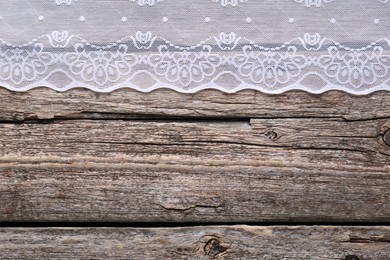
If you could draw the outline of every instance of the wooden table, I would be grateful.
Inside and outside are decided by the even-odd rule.
[[[80,88],[62,93],[42,88],[23,93],[14,93],[0,88],[0,259],[294,259],[390,259],[390,92],[379,92],[366,96],[354,96],[334,91],[316,95],[296,91],[273,96],[250,90],[232,94],[209,90],[193,94],[181,94],[168,90],[158,90],[146,95],[126,88],[104,95]]]

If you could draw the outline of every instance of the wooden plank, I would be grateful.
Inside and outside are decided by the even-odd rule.
[[[5,259],[297,259],[301,259],[380,260],[388,260],[390,253],[390,228],[381,226],[371,227],[297,226],[293,227],[281,226],[262,227],[258,226],[211,226],[207,227],[155,228],[0,228],[0,258]]]
[[[287,119],[254,119],[249,122],[241,121],[201,121],[73,120],[21,123],[4,123],[0,125],[0,221],[104,221],[147,222],[272,222],[276,221],[291,222],[373,222],[390,221],[390,167],[389,163],[390,147],[386,143],[386,132],[390,128],[389,119],[380,119],[349,121],[334,118],[324,119],[291,118]]]
[[[390,93],[382,91],[365,96],[354,96],[336,91],[332,91],[319,95],[314,95],[298,91],[290,92],[279,95],[267,95],[251,90],[247,90],[234,94],[228,94],[213,90],[207,90],[192,94],[180,94],[170,90],[157,90],[149,94],[141,93],[128,89],[122,89],[107,94],[94,92],[84,89],[75,89],[62,93],[44,88],[38,88],[25,93],[16,93],[0,88],[0,121],[20,121],[28,119],[47,119],[68,117],[73,118],[128,118],[151,117],[206,117],[211,118],[220,117],[268,118],[283,117],[343,117],[347,119],[364,119],[390,117]]]

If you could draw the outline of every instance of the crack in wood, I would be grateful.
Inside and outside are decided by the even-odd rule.
[[[57,115],[42,117],[38,117],[37,115],[21,116],[18,117],[14,120],[0,120],[0,124],[13,123],[27,123],[31,124],[48,123],[56,123],[64,121],[84,121],[88,120],[95,121],[124,121],[147,122],[165,122],[194,123],[199,123],[203,122],[212,123],[219,123],[223,122],[227,123],[232,122],[232,123],[239,122],[249,125],[250,123],[250,117],[218,116],[191,116],[169,115],[144,114],[126,113],[91,112],[80,112],[82,113],[77,113],[61,115]]]
[[[352,243],[386,243],[390,243],[390,237],[350,237],[349,240],[343,242]]]
[[[361,260],[359,259],[361,258],[356,255],[347,255],[345,258],[345,260]]]
[[[170,211],[179,211],[183,212],[190,211],[200,208],[207,208],[214,209],[218,209],[224,206],[223,205],[223,204],[214,205],[200,204],[192,205],[194,206],[183,207],[167,206],[162,204],[156,203],[155,204],[161,207],[165,210]]]
[[[80,120],[109,121],[148,121],[187,122],[242,122],[250,125],[252,120],[261,120],[272,119],[276,120],[280,119],[282,120],[297,119],[323,119],[327,120],[332,119],[339,119],[348,122],[370,121],[390,119],[390,116],[378,117],[373,118],[353,119],[343,116],[345,115],[333,116],[318,116],[320,115],[312,116],[297,115],[295,116],[253,116],[249,117],[245,116],[235,116],[223,115],[217,116],[201,115],[203,116],[195,115],[186,116],[176,115],[166,115],[150,114],[115,112],[117,113],[100,111],[81,111],[81,112],[65,114],[43,114],[45,115],[31,113],[27,114],[21,113],[15,113],[11,120],[0,120],[0,123],[8,123],[13,122],[18,123],[22,122],[39,124],[40,122],[51,123],[55,123],[59,121],[75,120],[76,121]]]

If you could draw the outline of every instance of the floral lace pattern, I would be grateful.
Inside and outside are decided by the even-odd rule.
[[[324,3],[328,3],[333,1],[335,0],[294,0],[295,2],[300,3],[304,3],[306,7],[314,6],[319,7]],[[220,2],[222,6],[228,6],[228,5],[232,6],[236,6],[240,3],[246,2],[250,0],[211,0],[214,2]],[[128,0],[132,2],[137,2],[139,6],[142,6],[147,5],[152,6],[156,4],[156,2],[161,2],[165,0]],[[72,0],[55,0],[57,5],[65,4],[68,5],[72,4]],[[386,3],[390,0],[377,0],[382,3]]]
[[[295,2],[300,3],[304,3],[306,7],[314,6],[319,7],[324,3],[328,3],[333,1],[335,0],[294,0]]]
[[[26,91],[32,88],[44,86],[60,91],[76,87],[84,87],[100,92],[107,92],[126,87],[146,92],[159,88],[168,88],[185,93],[192,93],[204,89],[212,88],[227,92],[234,92],[244,89],[253,89],[273,94],[295,89],[318,93],[334,89],[356,94],[365,94],[380,90],[390,90],[390,39],[388,32],[390,25],[388,0],[353,0],[354,11],[340,17],[341,9],[348,5],[339,0],[276,0],[271,3],[258,0],[130,0],[114,2],[105,0],[100,1],[86,0],[53,0],[46,3],[31,3],[19,18],[23,23],[10,19],[7,13],[12,11],[16,17],[21,6],[11,1],[0,3],[0,21],[9,26],[0,27],[0,32],[3,37],[0,41],[0,86],[15,91]],[[356,27],[353,20],[358,16],[361,27]]]
[[[220,2],[222,6],[226,6],[230,5],[232,6],[236,6],[240,3],[246,2],[249,0],[211,0],[214,2]]]
[[[304,3],[306,7],[309,7],[314,6],[319,7],[326,3],[332,2],[335,0],[294,0],[295,2],[300,3]],[[386,3],[390,0],[377,0],[382,3]]]
[[[56,4],[59,5],[65,4],[66,5],[71,5],[73,1],[74,0],[55,0]]]
[[[311,92],[320,92],[336,86],[340,89],[355,93],[367,93],[367,86],[374,85],[376,89],[388,89],[390,72],[390,40],[386,39],[371,43],[361,49],[352,49],[330,39],[323,38],[318,34],[307,34],[276,47],[260,46],[245,38],[237,35],[233,32],[220,34],[210,38],[195,46],[185,47],[173,45],[166,40],[149,32],[138,32],[111,45],[99,46],[93,45],[67,32],[54,31],[23,47],[8,47],[0,49],[0,79],[12,83],[8,88],[15,90],[24,90],[41,85],[48,85],[53,74],[67,79],[69,84],[61,86],[51,86],[57,90],[64,90],[81,85],[89,88],[108,91],[124,86],[129,86],[144,91],[149,91],[162,86],[185,92],[193,92],[198,90],[217,86],[219,80],[228,78],[237,84],[221,89],[230,92],[245,88],[257,89],[270,93],[278,93],[290,89],[301,88]],[[307,79],[318,82],[320,90],[304,84]],[[140,87],[134,78],[138,78],[150,83]]]
[[[139,6],[143,6],[145,5],[152,6],[156,4],[157,2],[161,2],[165,0],[128,0],[132,2],[137,2]]]

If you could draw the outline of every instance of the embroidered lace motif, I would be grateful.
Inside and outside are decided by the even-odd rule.
[[[82,87],[101,92],[107,92],[123,87],[127,87],[146,92],[159,88],[169,88],[180,92],[191,93],[208,88],[213,88],[228,92],[235,92],[244,89],[253,89],[268,93],[279,93],[294,89],[317,93],[335,89],[355,94],[365,94],[380,90],[390,90],[390,13],[389,0],[354,0],[348,2],[340,0],[277,0],[273,1],[251,0],[129,0],[125,1],[61,0],[40,1],[32,0],[25,5],[12,1],[1,1],[0,6],[0,86],[17,91],[26,91],[32,88],[43,86],[62,91],[76,87]]]

